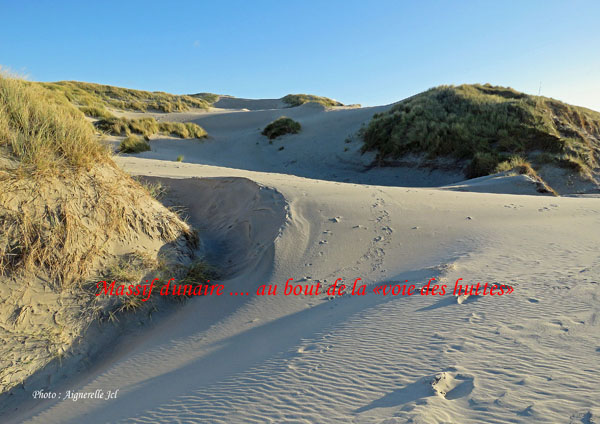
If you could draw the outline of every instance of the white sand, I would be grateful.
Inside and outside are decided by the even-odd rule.
[[[490,422],[591,423],[600,420],[600,264],[598,246],[600,231],[600,199],[465,192],[433,188],[384,187],[374,182],[403,185],[440,186],[459,181],[446,174],[409,169],[359,172],[359,155],[350,152],[344,161],[345,138],[374,112],[367,109],[325,111],[308,106],[283,111],[303,123],[303,134],[268,144],[258,130],[281,112],[271,111],[211,113],[196,119],[214,137],[205,144],[168,139],[153,142],[153,152],[117,160],[121,167],[134,174],[160,177],[172,187],[171,197],[189,208],[190,222],[203,229],[206,249],[223,265],[230,264],[225,291],[253,291],[265,282],[282,286],[290,276],[300,283],[360,278],[367,284],[408,281],[422,284],[433,276],[452,287],[457,277],[469,282],[505,282],[515,287],[514,294],[501,297],[471,297],[459,304],[453,296],[384,297],[375,295],[338,297],[230,296],[195,298],[153,327],[127,338],[127,345],[113,347],[107,359],[99,358],[91,370],[52,390],[120,390],[117,400],[30,401],[9,417],[14,421],[46,423],[161,422],[244,423],[248,422],[341,423],[475,423]],[[506,191],[501,185],[486,179],[485,191]],[[171,162],[178,153],[197,163]],[[335,182],[346,179],[362,184]],[[358,142],[348,144],[356,152]]]

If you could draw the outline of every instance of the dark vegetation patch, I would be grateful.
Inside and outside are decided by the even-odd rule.
[[[343,106],[343,104],[335,100],[325,97],[313,95],[305,94],[289,94],[282,98],[282,101],[287,104],[291,107],[299,106],[305,103],[310,102],[315,102],[320,104],[326,107]]]
[[[267,136],[271,140],[276,138],[285,134],[292,134],[299,133],[301,129],[301,125],[297,122],[290,118],[283,116],[268,124],[263,130],[261,134]]]

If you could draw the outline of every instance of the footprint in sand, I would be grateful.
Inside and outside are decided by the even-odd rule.
[[[306,346],[300,346],[302,347],[298,348],[297,353],[304,354],[318,349],[318,346],[316,345],[311,344]]]
[[[464,350],[464,346],[454,344],[456,345],[452,345],[448,346],[445,350],[445,353],[451,353],[460,352]]]
[[[591,411],[584,411],[575,414],[570,417],[570,422],[569,424],[581,423],[582,424],[591,424],[599,422],[594,418],[598,418],[598,415],[594,416]]]
[[[383,227],[382,228],[382,232],[383,230],[385,234],[390,235],[392,234],[394,230],[389,226],[385,226]]]
[[[485,315],[484,313],[480,313],[472,312],[470,317],[468,319],[469,323],[474,324],[479,323],[483,321],[485,321]]]
[[[448,400],[455,400],[469,395],[473,390],[475,386],[473,377],[467,374],[451,372],[443,372],[436,375],[433,379],[431,386],[436,394]]]
[[[321,348],[320,353],[324,353],[331,349],[332,347],[332,345],[329,345],[325,346],[322,350]]]

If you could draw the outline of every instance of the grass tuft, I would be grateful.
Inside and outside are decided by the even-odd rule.
[[[271,140],[276,138],[285,134],[292,134],[299,133],[301,129],[301,125],[297,122],[287,117],[283,116],[268,124],[263,130],[261,134],[267,136]]]
[[[86,116],[94,118],[101,118],[106,119],[113,118],[113,115],[105,108],[101,106],[100,107],[96,106],[79,106],[79,110],[83,112]]]
[[[99,120],[94,125],[100,130],[106,133],[114,135],[120,135],[139,134],[145,137],[149,137],[159,133],[176,136],[182,138],[203,138],[207,137],[206,131],[201,127],[194,123],[164,122],[158,122],[152,117],[146,117],[134,119],[113,117]]]
[[[160,182],[149,182],[139,177],[132,177],[132,179],[141,185],[148,193],[152,197],[157,200],[161,200],[167,192],[169,190]]]
[[[138,153],[151,150],[150,144],[146,140],[139,136],[135,135],[129,135],[120,143],[119,150],[120,153]]]
[[[188,122],[184,123],[176,122],[160,122],[158,125],[159,131],[162,133],[171,135],[186,139],[193,138],[198,138],[198,139],[207,137],[207,132],[203,128],[196,124]]]

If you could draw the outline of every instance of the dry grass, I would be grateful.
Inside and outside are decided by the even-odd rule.
[[[549,193],[558,197],[558,193],[543,180],[538,174],[529,161],[520,156],[517,155],[512,157],[508,160],[504,161],[497,165],[494,171],[496,173],[502,172],[515,173],[528,176],[535,181],[538,187],[538,192]]]
[[[0,148],[4,146],[11,158],[17,161],[22,172],[39,174],[44,173],[60,173],[68,169],[89,169],[95,164],[110,161],[108,152],[97,140],[91,127],[81,112],[67,102],[47,91],[17,79],[0,76]]]
[[[129,135],[121,142],[118,149],[120,153],[138,153],[151,150],[150,145],[146,140],[139,136],[135,135]]]
[[[291,107],[295,107],[310,102],[315,102],[320,104],[326,107],[343,106],[343,104],[335,100],[325,97],[313,95],[305,94],[291,94],[284,96],[281,100],[287,104]]]
[[[70,174],[44,179],[24,179],[14,176],[1,179],[0,204],[0,275],[28,272],[44,272],[55,285],[61,287],[85,280],[98,258],[107,255],[111,242],[134,233],[145,234],[169,243],[183,234],[190,234],[187,226],[166,210],[160,215],[145,212],[142,205],[147,205],[148,194],[138,188],[127,175],[114,168],[104,168],[75,176]]]
[[[92,127],[74,106],[39,87],[16,79],[0,77],[0,161],[0,217],[0,276],[33,273],[44,276],[58,287],[63,287],[85,280],[98,258],[106,254],[110,243],[129,234],[144,234],[166,242],[174,241],[182,234],[190,235],[189,228],[169,211],[148,213],[146,209],[151,198],[128,176],[116,168],[94,134]],[[2,169],[2,163],[8,164],[8,173]]]
[[[177,95],[161,92],[151,92],[91,83],[72,81],[61,81],[52,83],[36,83],[59,94],[65,99],[78,106],[83,106],[105,108],[109,107],[117,110],[175,112],[184,111],[193,108],[207,109],[217,96],[204,93],[193,95]]]
[[[163,186],[162,183],[158,182],[153,183],[145,180],[139,177],[131,177],[135,181],[148,192],[149,195],[155,199],[160,201],[164,196],[167,192],[167,187]]]
[[[146,117],[134,119],[112,117],[95,122],[95,126],[102,131],[114,135],[122,135],[139,134],[148,137],[158,133],[176,136],[182,138],[203,138],[207,137],[206,131],[201,127],[194,123],[164,122],[158,122],[152,117]]]
[[[161,133],[175,136],[186,139],[193,138],[198,138],[198,139],[207,137],[207,132],[203,128],[196,124],[188,122],[184,123],[176,122],[160,122],[158,126]]]
[[[80,106],[79,109],[82,112],[87,116],[94,118],[99,118],[108,119],[114,117],[107,109],[103,107],[91,106]]]

